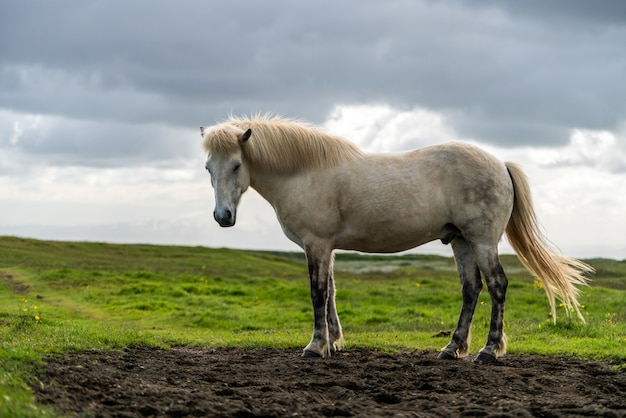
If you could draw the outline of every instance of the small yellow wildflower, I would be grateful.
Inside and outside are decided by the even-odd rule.
[[[36,322],[39,322],[40,321],[40,317],[39,315],[35,315],[35,317],[34,317]]]
[[[617,315],[615,314],[617,313],[607,313],[605,317],[605,322],[609,324],[614,324]]]

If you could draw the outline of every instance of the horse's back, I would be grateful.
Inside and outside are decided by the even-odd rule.
[[[356,185],[359,193],[364,192],[372,193],[378,191],[397,196],[401,194],[432,204],[456,206],[460,204],[470,204],[480,201],[491,201],[500,197],[501,192],[508,190],[512,192],[512,183],[505,164],[491,154],[474,145],[457,142],[444,143],[398,154],[371,154],[367,158],[348,163],[342,173],[352,186]]]

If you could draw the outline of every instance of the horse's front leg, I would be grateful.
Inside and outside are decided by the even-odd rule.
[[[303,357],[325,357],[330,356],[333,350],[334,340],[331,342],[330,326],[335,336],[339,325],[334,302],[329,301],[332,295],[334,300],[334,285],[331,271],[332,267],[332,248],[326,248],[326,246],[314,245],[305,246],[305,251],[309,269],[311,298],[314,312],[314,329],[311,341],[304,349],[303,353]]]
[[[342,330],[337,311],[335,297],[336,292],[332,262],[332,257],[331,260],[331,264],[329,272],[329,276],[328,291],[329,289],[327,308],[327,321],[329,329],[329,341],[332,353],[343,349],[344,341]]]

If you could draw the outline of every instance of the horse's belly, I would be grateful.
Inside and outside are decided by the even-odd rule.
[[[334,248],[346,250],[351,250],[372,253],[393,253],[402,251],[417,247],[428,242],[439,239],[443,236],[443,227],[423,228],[416,228],[409,226],[399,227],[397,224],[392,227],[388,225],[379,225],[375,227],[364,228],[360,230],[353,230],[347,229],[337,236]]]

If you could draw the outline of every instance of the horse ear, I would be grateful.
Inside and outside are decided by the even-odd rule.
[[[240,144],[242,144],[247,141],[250,137],[252,133],[252,130],[249,128],[239,139]]]
[[[204,137],[205,129],[205,127],[201,126],[200,129],[201,137]]]

